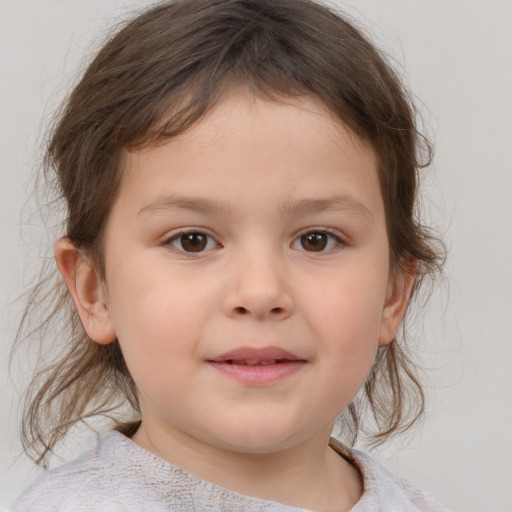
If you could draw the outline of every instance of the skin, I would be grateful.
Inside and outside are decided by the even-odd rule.
[[[55,250],[58,266],[73,296],[86,331],[97,343],[108,343],[117,337],[139,393],[143,423],[132,441],[192,473],[241,493],[317,510],[349,510],[362,495],[362,482],[357,470],[327,446],[336,417],[352,401],[370,371],[378,346],[389,344],[402,321],[413,278],[411,273],[391,277],[384,208],[373,151],[330,115],[314,98],[285,99],[281,102],[259,99],[242,89],[230,92],[196,127],[162,145],[126,154],[122,184],[108,220],[105,238],[106,277],[103,281],[89,261],[78,254],[67,238],[57,242]],[[258,348],[276,346],[294,354],[302,361],[297,370],[273,382],[247,384],[217,370],[208,361],[239,347]],[[190,253],[181,236],[183,231],[204,234],[204,250]],[[322,250],[312,250],[306,235],[313,234]]]

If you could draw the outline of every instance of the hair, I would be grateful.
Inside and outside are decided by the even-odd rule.
[[[53,127],[46,150],[44,169],[48,187],[53,188],[67,207],[65,234],[77,249],[88,256],[100,275],[104,277],[103,237],[108,216],[122,178],[124,150],[157,145],[194,127],[231,87],[241,85],[249,88],[257,96],[276,101],[308,94],[321,101],[328,111],[373,149],[377,158],[379,180],[385,207],[392,272],[409,271],[414,263],[416,276],[411,299],[416,295],[425,277],[433,277],[443,263],[443,245],[419,220],[417,205],[419,171],[431,161],[431,146],[416,128],[417,111],[395,72],[353,22],[324,6],[308,0],[178,0],[155,5],[128,22],[105,43],[67,99]],[[22,437],[25,449],[40,464],[75,424],[98,414],[115,419],[117,429],[130,436],[141,422],[136,387],[126,366],[117,340],[105,346],[94,342],[85,333],[67,290],[54,269],[52,275],[35,286],[29,296],[17,339],[37,338],[41,343],[57,334],[64,343],[58,358],[42,366],[30,384],[23,418]],[[408,429],[424,412],[424,394],[413,364],[406,353],[405,332],[388,346],[380,347],[361,394],[374,418],[375,431],[368,434],[373,443],[381,443],[391,435]],[[354,400],[344,413],[342,423],[352,443],[362,427],[359,400]],[[39,307],[38,327],[29,327]]]

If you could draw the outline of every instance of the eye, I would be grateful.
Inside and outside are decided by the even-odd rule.
[[[301,235],[292,245],[292,248],[302,250],[309,252],[325,252],[336,248],[343,244],[342,240],[336,235],[330,232],[323,230],[319,230],[315,231],[310,231]]]
[[[170,245],[180,251],[190,253],[198,253],[210,250],[218,246],[217,242],[208,234],[201,232],[197,232],[185,232],[178,233],[170,238],[165,243],[165,245]]]

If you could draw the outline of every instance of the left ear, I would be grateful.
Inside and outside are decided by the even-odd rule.
[[[411,262],[405,262],[400,270],[391,275],[389,281],[387,295],[382,314],[379,336],[379,346],[384,346],[389,344],[393,341],[406,313],[412,289],[416,276],[418,265],[416,260]]]

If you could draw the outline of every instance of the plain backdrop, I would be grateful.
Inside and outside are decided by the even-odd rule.
[[[365,26],[379,46],[389,53],[420,102],[427,132],[435,136],[436,154],[433,166],[425,174],[425,215],[443,232],[449,251],[445,278],[433,296],[422,327],[416,329],[419,357],[427,370],[428,413],[423,428],[375,453],[377,457],[394,471],[431,490],[443,503],[457,511],[512,512],[512,337],[510,330],[512,315],[512,174],[511,170],[512,106],[512,0],[355,0],[340,6]],[[0,0],[0,322],[2,334],[0,340],[0,509],[5,508],[26,485],[42,471],[21,455],[18,428],[20,394],[29,377],[29,368],[17,360],[9,378],[8,355],[23,304],[15,300],[30,281],[40,259],[52,254],[29,201],[32,173],[38,166],[39,144],[46,121],[68,89],[93,45],[118,20],[135,8],[150,4],[141,0]]]

